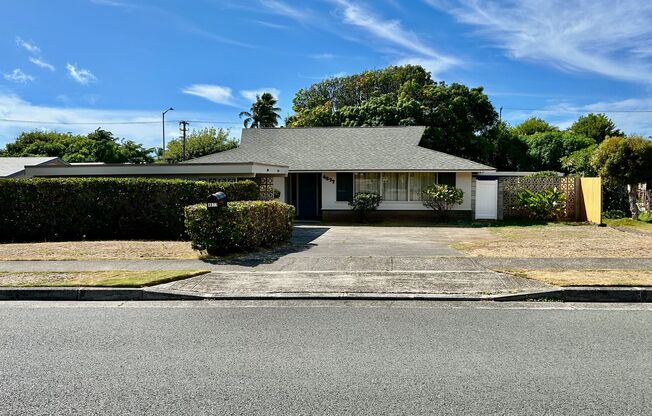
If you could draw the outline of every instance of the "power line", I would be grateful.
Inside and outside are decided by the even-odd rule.
[[[104,121],[82,122],[56,121],[20,120],[22,119],[10,119],[0,118],[0,122],[10,123],[33,124],[64,125],[132,125],[155,124],[160,124],[161,120],[153,121]],[[240,121],[218,121],[196,120],[187,120],[190,122],[201,124],[220,124],[235,125],[240,124]],[[182,120],[166,120],[166,123],[177,123]]]
[[[505,110],[520,111],[543,112],[559,112],[582,113],[652,113],[652,109],[640,110],[584,110],[575,110],[558,108],[556,109],[538,109],[503,107],[501,107]]]

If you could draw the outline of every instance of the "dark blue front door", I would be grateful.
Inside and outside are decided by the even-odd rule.
[[[305,220],[312,220],[320,218],[320,173],[299,173],[297,176],[297,218]]]

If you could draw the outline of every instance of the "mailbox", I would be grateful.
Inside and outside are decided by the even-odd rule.
[[[219,209],[227,205],[228,199],[224,192],[218,192],[213,194],[209,195],[207,202],[207,208],[210,210]]]

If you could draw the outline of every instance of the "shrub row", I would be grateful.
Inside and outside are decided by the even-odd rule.
[[[221,255],[241,251],[252,251],[260,248],[271,247],[284,243],[290,239],[292,232],[295,210],[293,206],[275,201],[247,201],[243,202],[229,202],[227,206],[216,210],[208,210],[205,204],[196,204],[185,208],[185,218],[186,230],[191,239],[193,248],[214,255]]]
[[[179,180],[132,178],[50,178],[42,179],[16,180],[12,179],[0,180],[0,240],[7,242],[94,239],[178,239],[184,237],[184,217],[183,210],[185,206],[205,201],[209,194],[220,191],[225,192],[230,200],[253,200],[259,198],[259,189],[256,183],[250,181],[234,182],[214,182]]]

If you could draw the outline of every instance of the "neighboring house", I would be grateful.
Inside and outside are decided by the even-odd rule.
[[[495,168],[461,158],[419,146],[425,127],[421,126],[403,127],[355,127],[243,129],[241,143],[238,148],[187,161],[185,165],[254,162],[288,166],[288,177],[276,176],[261,185],[278,189],[281,194],[280,199],[296,206],[298,219],[335,219],[350,215],[349,202],[357,192],[378,192],[383,200],[378,209],[388,216],[414,217],[432,215],[421,201],[421,190],[429,184],[438,183],[456,186],[464,191],[464,202],[454,208],[454,214],[461,218],[471,218],[475,207],[474,200],[477,174],[481,172],[495,172]]]
[[[69,164],[57,157],[0,157],[0,178],[23,178],[26,174],[26,166],[66,166]]]

